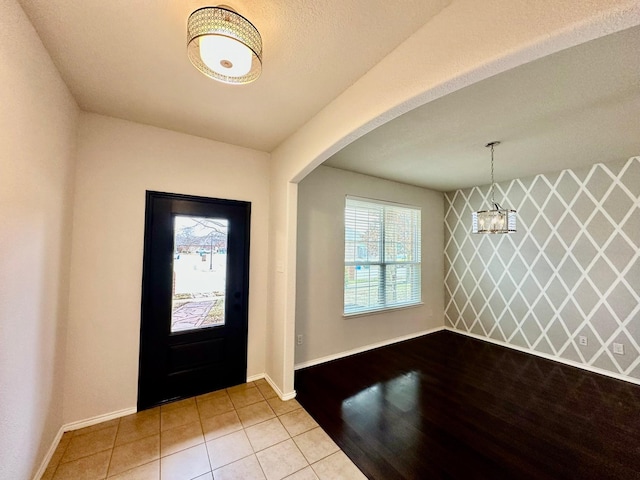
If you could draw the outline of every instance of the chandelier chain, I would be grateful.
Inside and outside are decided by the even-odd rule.
[[[491,199],[492,206],[496,204],[495,202],[494,193],[494,184],[495,186],[494,177],[494,149],[495,143],[490,144],[491,152],[491,185],[490,189]]]

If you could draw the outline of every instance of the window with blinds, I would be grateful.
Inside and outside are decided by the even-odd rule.
[[[421,302],[421,209],[415,207],[353,197],[347,197],[345,209],[345,261],[344,284],[344,316],[417,304]]]

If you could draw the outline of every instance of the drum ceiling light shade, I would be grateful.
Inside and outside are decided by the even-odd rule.
[[[499,140],[487,144],[486,147],[491,147],[491,183],[490,192],[492,209],[488,210],[483,210],[472,213],[472,233],[512,233],[516,232],[516,210],[504,209],[495,201],[494,196],[495,185],[494,178],[494,147],[500,144]]]
[[[230,84],[246,84],[254,81],[260,76],[262,67],[262,41],[259,32],[251,22],[228,6],[218,6],[216,7],[203,7],[193,12],[189,17],[187,27],[187,42],[188,55],[191,62],[200,72],[213,79]]]

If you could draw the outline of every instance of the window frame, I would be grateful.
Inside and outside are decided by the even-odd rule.
[[[421,246],[422,236],[422,210],[421,206],[403,204],[381,200],[355,196],[346,195],[344,206],[343,259],[344,263],[343,292],[343,314],[344,318],[373,314],[423,305],[422,298],[422,250]],[[357,235],[349,232],[349,226],[354,232],[357,221],[347,222],[347,216],[350,201],[373,206],[380,208],[380,213],[378,249],[379,253],[377,261],[361,259],[357,253],[360,247],[357,238],[349,240],[350,235]],[[386,247],[387,237],[387,208],[410,211],[412,215],[417,215],[411,218],[412,233],[411,238],[412,250],[411,260],[387,260],[387,251]],[[377,266],[380,270],[379,276],[383,279],[377,282],[379,291],[376,304],[371,304],[358,308],[347,308],[348,274],[348,268],[368,267]],[[410,299],[404,301],[390,302],[386,299],[389,293],[394,293],[398,290],[389,289],[386,277],[390,266],[402,265],[409,266],[412,271],[411,276],[413,281],[408,284],[412,290]],[[353,245],[353,260],[347,260],[347,251],[350,241]],[[357,208],[354,204],[351,208],[355,210]]]

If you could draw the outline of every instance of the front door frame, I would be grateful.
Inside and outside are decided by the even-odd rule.
[[[151,325],[164,315],[160,315],[155,307],[149,307],[157,302],[157,297],[153,297],[157,290],[157,279],[174,268],[163,264],[159,265],[157,257],[152,255],[153,248],[157,248],[158,235],[153,236],[154,228],[170,229],[173,236],[173,221],[169,222],[167,218],[162,218],[162,222],[154,227],[154,219],[158,223],[158,215],[167,215],[166,205],[162,214],[158,213],[160,202],[171,202],[171,216],[180,215],[201,215],[196,212],[204,205],[209,205],[213,208],[229,208],[244,212],[242,241],[236,246],[236,255],[242,254],[244,259],[243,268],[239,271],[230,272],[239,280],[234,283],[243,291],[240,297],[236,291],[234,298],[234,312],[238,311],[238,303],[242,302],[243,308],[233,323],[225,323],[225,327],[242,338],[240,342],[235,342],[239,360],[233,364],[233,373],[216,388],[220,388],[246,382],[248,344],[249,253],[251,202],[150,191],[146,191],[144,250],[141,309],[138,391],[138,411],[164,403],[206,392],[211,390],[190,391],[183,395],[172,395],[166,398],[158,398],[157,383],[163,380],[149,368],[158,357],[168,353],[158,351],[149,340],[149,335],[156,336],[160,332]],[[228,292],[225,318],[232,307]],[[165,325],[166,333],[170,335],[170,326]],[[158,363],[169,362],[163,356]],[[194,204],[198,207],[191,211]],[[166,319],[170,324],[170,317]]]

